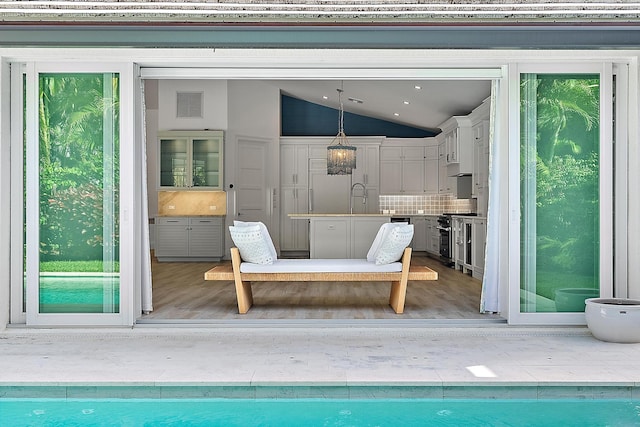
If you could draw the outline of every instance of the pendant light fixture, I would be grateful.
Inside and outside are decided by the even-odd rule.
[[[350,146],[346,135],[344,131],[344,109],[342,101],[343,86],[341,83],[341,88],[337,89],[339,101],[339,130],[337,135],[327,148],[327,175],[343,175],[352,174],[352,170],[356,167],[356,147]]]

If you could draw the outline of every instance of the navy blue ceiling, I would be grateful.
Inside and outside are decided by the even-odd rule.
[[[281,95],[281,136],[335,136],[338,131],[339,110],[334,109],[288,96]],[[344,130],[347,136],[380,136],[410,138],[431,137],[437,135],[432,131],[408,126],[388,121],[345,112],[344,117]]]

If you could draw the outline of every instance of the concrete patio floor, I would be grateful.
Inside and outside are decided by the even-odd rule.
[[[251,389],[254,396],[261,396],[260,391],[270,390],[279,397],[288,386],[291,397],[300,397],[300,390],[342,390],[380,390],[384,387],[400,387],[425,397],[507,397],[558,396],[591,398],[606,397],[640,397],[640,344],[617,344],[598,341],[584,327],[547,327],[474,326],[460,327],[441,326],[427,327],[223,327],[136,327],[131,329],[8,329],[0,332],[0,398],[32,393],[39,388],[98,387],[138,386],[156,388],[197,386],[224,389],[228,392]]]

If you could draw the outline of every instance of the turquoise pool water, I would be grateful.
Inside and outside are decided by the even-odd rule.
[[[40,277],[40,313],[106,313],[119,312],[119,275],[81,274],[67,275],[44,275]]]
[[[0,424],[4,426],[205,426],[327,426],[507,426],[640,426],[640,400],[500,400],[378,399],[176,399],[0,399]]]

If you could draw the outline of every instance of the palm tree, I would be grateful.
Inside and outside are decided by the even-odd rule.
[[[537,107],[538,154],[543,163],[548,166],[553,162],[557,150],[561,147],[567,147],[574,155],[581,154],[586,141],[577,139],[586,137],[586,134],[599,124],[599,84],[597,79],[582,78],[570,79],[557,79],[555,75],[548,79],[543,76],[535,80],[537,84]],[[577,120],[582,121],[582,125],[578,124]]]

